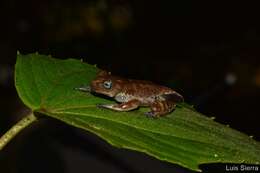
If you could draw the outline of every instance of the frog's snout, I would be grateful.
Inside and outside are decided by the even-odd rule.
[[[81,85],[83,86],[75,87],[74,90],[76,90],[84,92],[91,92],[91,87],[88,85]]]

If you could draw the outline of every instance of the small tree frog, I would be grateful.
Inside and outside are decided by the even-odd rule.
[[[149,81],[128,79],[116,76],[110,74],[112,73],[102,70],[98,72],[98,73],[95,79],[91,82],[90,86],[84,86],[76,88],[77,90],[91,92],[105,95],[114,98],[119,104],[99,104],[98,107],[105,108],[117,111],[129,111],[137,108],[140,106],[146,106],[150,107],[150,111],[145,113],[149,117],[158,117],[163,116],[169,113],[174,110],[177,102],[183,102],[183,96],[182,96],[174,90],[167,87],[155,84]]]

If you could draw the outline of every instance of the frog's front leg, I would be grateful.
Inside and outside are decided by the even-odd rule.
[[[128,111],[138,108],[140,104],[140,101],[136,100],[130,100],[130,101],[119,104],[102,104],[96,105],[101,108],[105,108],[117,111]]]
[[[175,109],[176,105],[175,103],[166,101],[166,100],[162,101],[157,101],[153,102],[150,106],[151,111],[150,112],[146,112],[145,115],[147,115],[149,117],[157,118],[161,116],[163,116],[169,113]]]

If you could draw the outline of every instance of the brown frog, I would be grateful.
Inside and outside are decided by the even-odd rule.
[[[140,106],[146,106],[150,107],[151,111],[144,113],[149,117],[158,117],[163,116],[169,113],[174,110],[177,102],[183,102],[183,98],[180,94],[173,90],[167,87],[161,86],[148,81],[141,80],[127,79],[120,77],[111,75],[111,73],[106,71],[101,70],[97,75],[95,79],[91,82],[90,86],[83,86],[75,89],[82,91],[91,92],[101,94],[114,98],[114,99],[121,104],[99,104],[98,107],[105,108],[117,111],[129,111],[137,108]]]

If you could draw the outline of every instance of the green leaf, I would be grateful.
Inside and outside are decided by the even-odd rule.
[[[15,70],[15,80],[18,93],[23,102],[35,112],[38,112],[65,122],[69,124],[92,132],[104,139],[114,146],[120,147],[143,152],[162,160],[177,164],[193,170],[199,171],[199,164],[206,163],[246,163],[259,164],[260,158],[260,144],[248,136],[218,123],[203,115],[186,105],[179,105],[174,112],[165,117],[157,119],[150,119],[143,115],[147,108],[141,108],[138,110],[127,112],[115,112],[110,110],[100,109],[95,106],[99,103],[108,103],[112,101],[74,90],[73,88],[89,84],[95,77],[98,69],[93,66],[74,59],[60,60],[52,58],[48,56],[35,54],[24,55],[18,54],[17,62]]]

